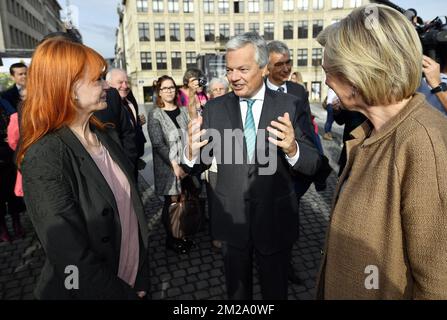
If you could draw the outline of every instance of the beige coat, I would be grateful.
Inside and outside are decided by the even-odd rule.
[[[401,113],[393,118],[376,134],[368,138],[370,126],[367,122],[352,132],[353,140],[347,142],[348,162],[337,186],[318,288],[318,298],[331,299],[447,299],[447,118],[426,103],[425,97],[417,93]],[[379,278],[374,276],[377,269]]]

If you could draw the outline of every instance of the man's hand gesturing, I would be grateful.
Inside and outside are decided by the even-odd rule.
[[[281,148],[286,155],[290,158],[296,155],[297,149],[297,144],[295,138],[295,134],[294,129],[290,120],[289,114],[286,112],[282,117],[278,117],[278,121],[272,121],[270,126],[266,129],[275,136],[278,138],[274,139],[273,137],[269,137],[268,140],[275,145]]]

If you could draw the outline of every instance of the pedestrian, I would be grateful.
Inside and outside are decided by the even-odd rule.
[[[184,254],[189,252],[194,245],[193,241],[187,238],[176,238],[172,233],[170,220],[169,209],[172,203],[177,202],[182,192],[182,180],[188,177],[180,165],[184,146],[182,142],[182,130],[186,130],[189,119],[187,109],[181,108],[177,105],[177,87],[172,77],[165,75],[157,80],[157,101],[155,107],[151,109],[148,115],[148,131],[152,146],[155,192],[159,196],[164,197],[164,205],[162,211],[162,222],[166,231],[166,248],[174,251],[179,254]]]
[[[2,98],[8,101],[16,112],[19,104],[21,100],[20,97],[20,92],[25,88],[26,84],[27,71],[27,66],[22,62],[18,62],[20,63],[15,63],[11,65],[10,69],[10,73],[11,77],[14,82],[14,84],[9,88],[1,94]]]
[[[447,165],[447,119],[427,103],[424,95],[415,92],[420,84],[422,72],[422,47],[418,34],[406,17],[396,10],[387,6],[374,4],[354,9],[347,17],[325,29],[318,37],[318,41],[324,48],[323,68],[326,73],[326,84],[335,91],[345,109],[362,113],[368,120],[350,134],[354,139],[347,142],[347,162],[336,189],[317,292],[319,299],[447,299],[447,176],[444,169]],[[372,26],[365,23],[365,17],[371,12],[375,12],[378,23]]]
[[[233,89],[231,93],[209,101],[203,111],[203,116],[193,120],[188,126],[189,132],[189,142],[184,161],[186,167],[193,171],[202,171],[210,165],[211,159],[198,158],[199,149],[211,142],[204,150],[211,148],[215,157],[223,160],[217,162],[217,179],[215,196],[211,204],[212,208],[211,224],[214,238],[222,241],[227,292],[229,299],[252,299],[253,285],[252,279],[253,255],[256,256],[263,299],[286,299],[288,285],[287,274],[292,246],[296,239],[298,231],[298,206],[294,189],[291,170],[311,175],[317,171],[320,161],[318,152],[310,139],[312,132],[306,132],[307,128],[301,128],[299,118],[305,115],[297,105],[305,103],[290,95],[282,94],[266,88],[263,77],[268,63],[268,52],[265,40],[254,31],[233,37],[226,45],[226,59],[227,77]],[[200,124],[204,130],[220,134],[220,139],[205,138],[199,143],[196,138],[200,131]],[[271,155],[271,171],[265,173],[260,164],[261,153]],[[228,130],[237,136],[234,143],[234,135],[228,135]],[[272,135],[266,140],[266,131]],[[237,158],[241,156],[241,164]]]
[[[46,260],[34,293],[37,299],[138,299],[147,296],[149,288],[149,267],[147,258],[148,232],[143,207],[133,175],[133,168],[123,151],[115,129],[101,123],[93,116],[94,112],[106,108],[106,84],[104,79],[107,63],[99,54],[84,45],[56,36],[42,42],[35,50],[27,82],[27,97],[23,105],[21,124],[21,140],[18,153],[18,163],[23,175],[23,188],[27,211],[46,254]],[[67,270],[77,275],[74,288],[67,285]]]
[[[179,89],[178,96],[178,105],[183,106],[188,108],[188,112],[191,119],[195,119],[199,115],[201,114],[203,107],[209,99],[206,93],[206,79],[202,71],[198,69],[194,68],[189,68],[185,73],[183,79],[183,87]]]
[[[338,98],[335,93],[331,88],[329,88],[327,97],[326,102],[326,106],[327,116],[326,121],[324,127],[324,132],[323,139],[326,140],[332,141],[333,139],[332,132],[332,127],[334,120],[334,105],[339,104]]]

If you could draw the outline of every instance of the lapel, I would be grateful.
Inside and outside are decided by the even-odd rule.
[[[91,182],[107,202],[111,205],[115,212],[118,212],[117,206],[115,200],[113,193],[108,184],[88,152],[85,149],[81,143],[74,134],[68,127],[62,127],[57,133],[66,145],[68,145],[75,155],[80,161],[80,171],[85,177],[89,177]],[[98,134],[98,139],[100,138]]]
[[[231,129],[235,130],[236,129],[244,131],[239,100],[239,97],[232,92],[228,96],[225,103],[225,107],[227,111],[226,113],[230,119],[231,125]],[[235,151],[239,150],[243,150],[243,163],[247,163],[247,149],[245,139],[242,139],[244,145],[240,146],[241,139],[235,139],[239,147],[235,145]]]

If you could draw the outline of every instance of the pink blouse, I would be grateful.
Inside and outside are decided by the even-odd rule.
[[[101,172],[113,193],[118,208],[121,226],[121,243],[119,264],[118,277],[127,283],[132,287],[134,287],[139,265],[139,234],[138,221],[133,206],[129,181],[121,169],[114,161],[111,157],[107,149],[100,143],[100,150],[97,154],[89,152],[91,156]]]

